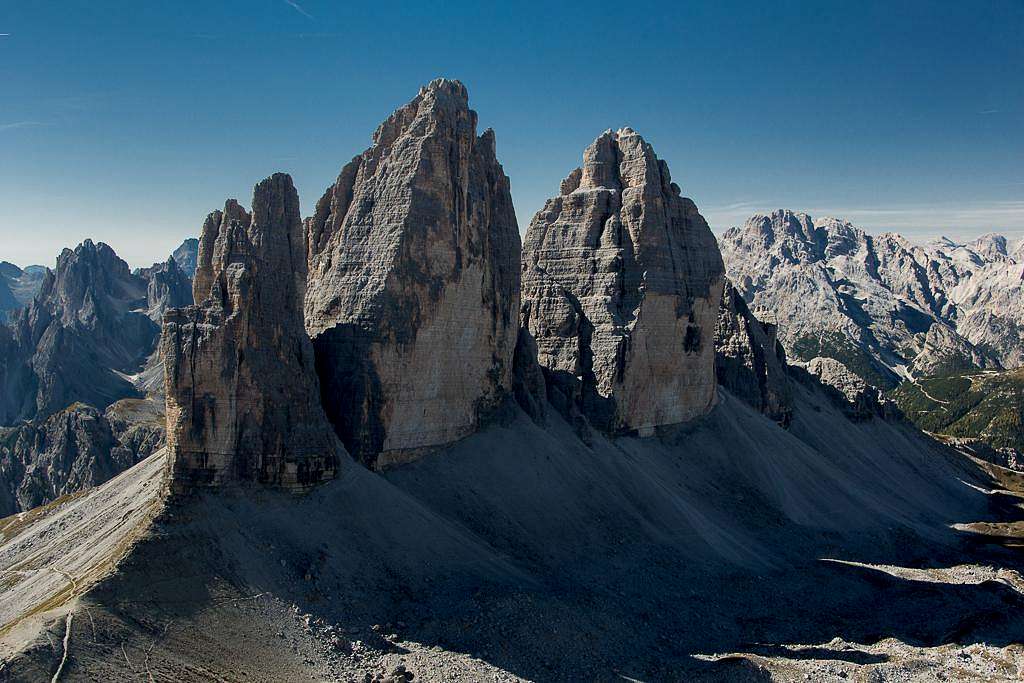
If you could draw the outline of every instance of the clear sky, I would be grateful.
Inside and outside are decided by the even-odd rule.
[[[435,76],[458,78],[467,85],[482,128],[493,127],[522,230],[600,131],[630,125],[646,137],[718,233],[756,212],[782,207],[847,218],[873,232],[895,229],[915,239],[945,234],[961,239],[992,230],[1024,237],[1024,0],[895,2],[745,2],[429,3],[266,0],[188,2],[0,0],[0,260],[51,265],[58,250],[88,237],[108,242],[134,267],[162,258],[185,237],[197,234],[205,214],[231,195],[248,204],[254,183],[278,169],[293,174],[306,214],[346,161],[367,147],[377,124]]]

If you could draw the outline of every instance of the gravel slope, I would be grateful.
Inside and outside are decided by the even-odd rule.
[[[341,478],[303,498],[252,490],[170,505],[154,523],[145,516],[129,518],[142,537],[114,573],[46,615],[34,632],[26,625],[3,633],[4,680],[47,680],[60,668],[60,680],[322,680],[407,679],[399,665],[420,680],[792,680],[796,679],[933,680],[942,677],[1013,680],[1022,670],[1023,601],[1017,587],[1021,556],[993,538],[952,527],[1020,518],[1019,501],[976,463],[939,446],[904,425],[873,421],[855,424],[843,419],[825,398],[799,387],[793,427],[784,431],[727,394],[708,418],[644,439],[598,440],[588,449],[558,417],[541,429],[520,413],[436,455],[380,475],[349,465]],[[110,521],[117,516],[90,501],[108,500],[113,507],[157,510],[160,457],[156,456],[73,503]],[[61,541],[38,528],[21,531],[37,540],[0,544],[2,570],[28,556],[18,548],[49,547],[40,562],[58,564],[90,544],[87,535]],[[4,581],[1,604],[29,605],[42,594]],[[62,590],[52,571],[48,590]]]

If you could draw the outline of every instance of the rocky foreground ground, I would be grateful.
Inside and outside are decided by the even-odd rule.
[[[896,423],[845,421],[824,394],[797,386],[795,419],[787,432],[726,393],[709,417],[645,438],[600,439],[587,447],[559,417],[542,429],[515,408],[499,423],[431,457],[379,474],[354,466],[304,498],[268,490],[201,496],[169,505],[162,499],[162,452],[94,491],[3,522],[1,552],[4,680],[91,680],[312,680],[539,681],[590,680],[1018,680],[1024,670],[1022,564],[1016,541],[1024,486],[1019,475],[956,453]]]

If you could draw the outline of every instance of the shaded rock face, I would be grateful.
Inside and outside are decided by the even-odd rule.
[[[43,420],[38,420],[13,428],[0,430],[0,517],[27,510],[102,483],[130,467],[162,446],[164,429],[158,424],[114,417],[118,412],[113,405],[106,414],[83,404],[75,404]]]
[[[522,261],[524,324],[538,346],[538,358],[556,405],[577,406],[593,425],[610,432],[637,430],[644,434],[656,426],[683,422],[706,412],[715,401],[715,331],[723,285],[723,265],[714,237],[692,200],[682,197],[666,166],[639,135],[628,128],[600,136],[584,153],[584,163],[563,181],[560,195],[548,200],[527,230]]]
[[[197,261],[199,244],[199,240],[195,238],[188,238],[172,252],[171,257],[177,264],[183,273],[189,280],[193,279],[197,266]]]
[[[131,273],[127,265],[107,245],[86,240],[73,251],[67,249],[58,257],[56,271],[46,273],[37,295],[28,308],[18,311],[11,322],[12,339],[6,343],[15,345],[3,356],[6,369],[0,382],[5,393],[0,403],[7,406],[5,422],[48,416],[76,402],[83,402],[102,409],[119,399],[139,395],[131,377],[140,370],[155,347],[160,328],[147,316],[147,280]]]
[[[0,277],[0,322],[4,322],[9,314],[22,306],[15,297],[6,278]]]
[[[493,131],[476,136],[477,113],[469,109],[467,91],[460,82],[441,79],[428,84],[410,103],[398,110],[376,130],[373,145],[343,168],[335,184],[326,191],[306,225],[310,270],[305,305],[306,326],[314,344],[324,406],[342,441],[359,460],[374,467],[411,459],[425,450],[468,436],[510,393],[513,358],[518,334],[520,240],[507,178],[496,157]]]
[[[752,407],[784,426],[788,426],[792,419],[793,399],[784,349],[777,339],[777,326],[756,319],[731,283],[726,283],[716,331],[716,376],[719,384]]]
[[[867,383],[838,360],[828,357],[817,357],[806,363],[806,371],[810,376],[803,379],[815,381],[824,387],[835,404],[840,407],[849,418],[855,420],[866,420],[876,417],[895,419],[899,417],[899,411],[893,402],[886,398],[878,388]]]
[[[168,309],[187,306],[193,303],[192,282],[173,256],[164,263],[159,263],[139,272],[147,281],[147,310],[150,318],[159,323]]]
[[[30,351],[20,345],[11,328],[0,323],[0,425],[10,425],[35,414],[36,391],[38,382],[29,363]]]
[[[312,347],[303,327],[302,300],[306,278],[306,259],[297,194],[289,176],[278,173],[255,186],[252,215],[232,200],[208,217],[202,232],[194,293],[198,305],[169,311],[165,316],[160,348],[165,370],[167,428],[172,492],[183,493],[199,487],[258,482],[298,491],[334,476],[344,451],[324,417],[320,404]]]

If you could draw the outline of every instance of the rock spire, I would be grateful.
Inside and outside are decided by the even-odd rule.
[[[507,177],[497,159],[493,131],[476,134],[477,114],[469,108],[466,88],[458,81],[438,79],[425,86],[411,102],[397,110],[375,131],[372,146],[347,164],[306,223],[310,270],[305,306],[306,325],[315,347],[325,409],[345,445],[364,463],[374,468],[414,458],[426,450],[467,436],[510,394],[513,356],[518,334],[520,240]]]
[[[203,226],[194,285],[196,305],[169,311],[165,316],[160,350],[164,361],[172,491],[183,492],[202,486],[217,486],[254,481],[299,491],[334,476],[344,451],[325,419],[319,400],[312,348],[303,328],[302,303],[306,277],[306,261],[297,193],[288,174],[276,174],[255,186],[251,214],[230,199],[223,210],[211,213]]]
[[[707,412],[715,398],[714,355],[715,328],[723,285],[723,265],[714,237],[692,200],[682,197],[664,161],[657,159],[651,146],[631,128],[603,133],[584,152],[583,166],[572,171],[562,183],[559,195],[549,200],[533,219],[525,238],[523,260],[524,322],[537,343],[540,364],[545,370],[549,388],[577,406],[593,425],[610,432],[637,430],[644,435],[657,426],[682,422]]]

